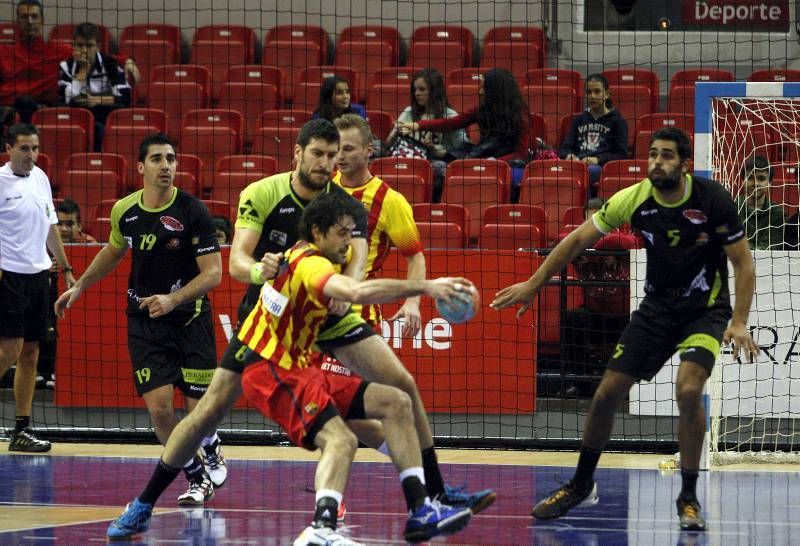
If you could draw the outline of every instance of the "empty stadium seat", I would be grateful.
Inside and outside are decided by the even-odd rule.
[[[480,229],[478,244],[480,248],[503,250],[532,249],[541,248],[545,248],[545,240],[539,227],[532,224],[483,224]]]
[[[421,242],[426,249],[465,248],[466,242],[462,229],[458,224],[450,222],[417,222],[417,226],[419,230]]]
[[[430,203],[417,203],[412,206],[413,215],[416,222],[447,223],[454,223],[461,227],[465,239],[469,240],[470,235],[469,231],[470,217],[469,211],[464,207],[458,204],[438,203],[434,204]]]
[[[375,160],[370,165],[370,172],[384,181],[391,187],[402,194],[411,204],[431,202],[432,171],[430,164],[427,160],[418,158],[399,158],[387,157]]]
[[[465,159],[451,162],[446,171],[442,194],[442,202],[461,205],[467,209],[470,215],[470,221],[466,236],[474,237],[478,234],[484,209],[489,206],[496,205],[506,202],[511,178],[511,169],[507,162],[494,159]]]

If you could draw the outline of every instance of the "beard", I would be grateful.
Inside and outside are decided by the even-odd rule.
[[[670,174],[665,173],[661,176],[654,178],[652,172],[647,174],[654,187],[662,191],[669,191],[677,189],[679,186],[681,178],[681,171],[675,171],[674,173]]]
[[[298,173],[298,178],[301,185],[310,190],[315,191],[320,191],[324,189],[329,181],[330,173],[327,174],[323,182],[317,182],[301,167]]]

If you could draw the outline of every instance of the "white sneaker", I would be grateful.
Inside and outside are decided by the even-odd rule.
[[[208,501],[212,499],[214,495],[214,486],[207,476],[203,476],[201,481],[190,483],[188,490],[183,494],[178,497],[178,504],[181,506],[203,506],[205,501]]]
[[[200,453],[205,469],[205,471],[208,475],[215,488],[219,488],[223,486],[227,478],[228,471],[224,457],[222,453],[219,439],[212,444],[201,448]]]
[[[292,546],[365,546],[362,544],[354,541],[341,535],[335,530],[328,527],[316,528],[309,525],[294,542]]]

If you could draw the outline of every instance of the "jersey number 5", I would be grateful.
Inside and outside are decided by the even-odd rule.
[[[680,230],[676,229],[672,229],[674,230],[669,230],[667,231],[667,235],[670,239],[670,247],[674,247],[678,245],[680,240]]]

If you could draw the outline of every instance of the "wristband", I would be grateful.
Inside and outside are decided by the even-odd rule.
[[[61,267],[61,272],[64,273],[66,273],[73,272],[73,268],[70,266],[66,266],[62,268]]]
[[[263,270],[263,264],[260,262],[256,262],[251,266],[250,273],[250,278],[251,284],[259,285],[263,285],[265,281],[262,276]]]

